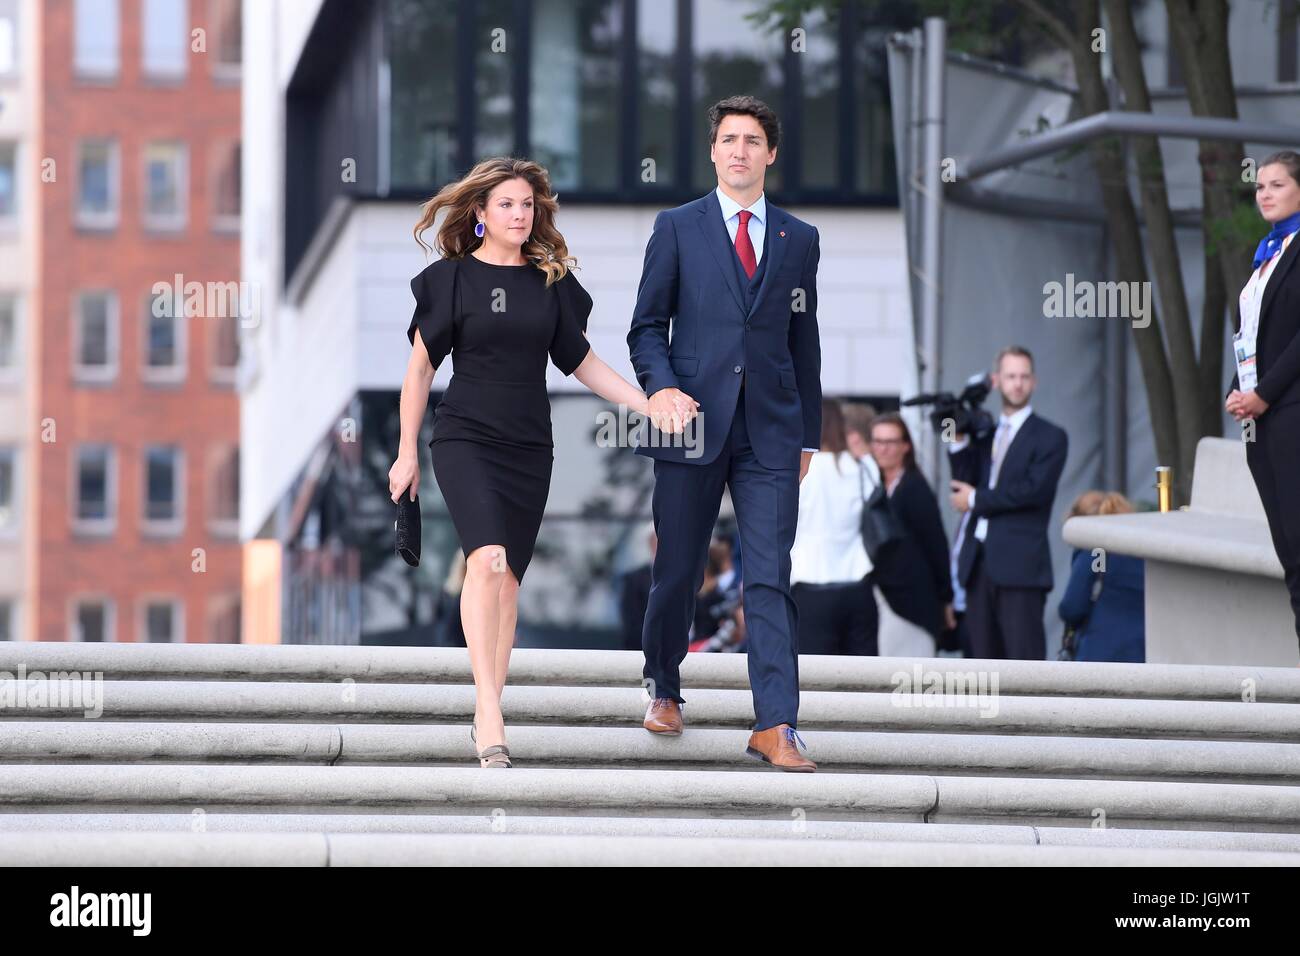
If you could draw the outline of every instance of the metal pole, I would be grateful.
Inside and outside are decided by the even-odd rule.
[[[920,379],[922,392],[934,392],[940,388],[941,374],[939,332],[942,192],[941,167],[943,155],[944,99],[946,24],[941,18],[931,17],[924,20],[924,102],[921,131],[923,150],[921,158],[922,195],[921,200],[921,226],[922,232],[920,289],[921,341],[922,366]],[[932,432],[928,441],[920,444],[922,467],[935,487],[942,487],[940,471],[941,449],[938,435]]]

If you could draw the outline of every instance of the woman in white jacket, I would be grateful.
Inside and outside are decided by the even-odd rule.
[[[864,489],[867,495],[880,480],[879,470],[870,456],[859,462],[847,448],[844,419],[838,401],[823,400],[820,450],[812,455],[807,473],[800,485],[798,523],[791,555],[791,583],[793,596],[798,609],[797,648],[800,654],[877,655],[878,613],[871,579],[872,565],[862,541],[860,529]]]

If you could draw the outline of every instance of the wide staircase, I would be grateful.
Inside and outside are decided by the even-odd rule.
[[[753,713],[744,656],[691,654],[683,667],[685,734],[662,738],[642,730],[641,654],[615,651],[516,650],[503,700],[513,769],[481,770],[469,737],[475,695],[464,649],[346,647],[0,643],[0,862],[17,865],[106,865],[644,864],[1263,865],[1300,865],[1300,668],[802,657],[799,730],[820,770],[812,774],[785,773],[744,754]]]

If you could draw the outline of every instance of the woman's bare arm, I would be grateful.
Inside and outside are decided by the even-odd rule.
[[[395,503],[400,493],[405,489],[413,500],[418,492],[419,476],[418,451],[419,431],[427,409],[430,387],[436,371],[430,361],[422,339],[417,334],[413,344],[402,386],[400,398],[400,439],[398,456],[389,473],[390,496]]]

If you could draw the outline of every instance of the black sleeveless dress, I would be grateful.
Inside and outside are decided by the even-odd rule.
[[[571,271],[547,289],[544,273],[534,265],[504,266],[485,263],[470,255],[436,260],[410,282],[417,304],[407,334],[412,345],[417,330],[436,369],[450,352],[454,375],[436,408],[431,451],[434,474],[466,556],[482,545],[504,545],[509,569],[520,582],[530,562],[548,496],[554,455],[546,372],[548,356],[566,376],[576,370],[591,349],[584,334],[593,302]]]

